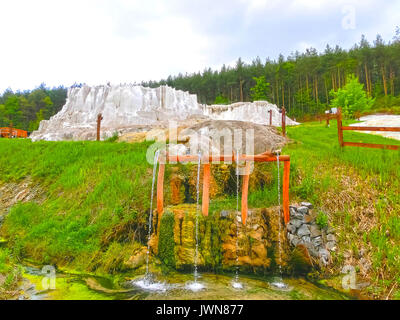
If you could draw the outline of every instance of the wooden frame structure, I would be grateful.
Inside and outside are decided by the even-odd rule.
[[[243,176],[242,189],[241,212],[243,224],[246,224],[248,209],[247,198],[248,200],[248,190],[250,174],[250,162],[274,162],[278,161],[278,157],[270,153],[265,153],[253,156],[245,155],[240,155],[238,159],[236,159],[235,155],[230,156],[204,157],[201,159],[203,164],[203,181],[202,204],[202,213],[204,216],[208,216],[209,206],[209,193],[211,174],[211,163],[226,162],[238,162],[242,161],[246,162],[245,175]],[[283,204],[284,220],[286,224],[290,221],[289,204],[289,188],[290,166],[290,156],[283,155],[279,157],[279,161],[284,163],[283,184],[282,182],[283,196]],[[165,164],[160,161],[158,174],[157,187],[157,204],[158,222],[161,218],[164,210],[163,204],[164,198],[163,192],[165,168]],[[166,156],[166,162],[194,162],[198,161],[198,157],[188,155],[190,156]]]
[[[400,150],[400,146],[392,145],[379,144],[363,143],[349,142],[345,142],[343,138],[343,131],[369,131],[392,132],[400,132],[400,127],[370,127],[348,126],[343,126],[342,119],[342,111],[340,107],[336,116],[337,119],[338,135],[339,144],[342,148],[347,146],[352,147],[363,147],[379,149]]]

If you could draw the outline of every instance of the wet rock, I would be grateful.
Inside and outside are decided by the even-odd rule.
[[[309,227],[306,225],[302,225],[297,232],[297,234],[299,237],[308,236],[311,234]]]

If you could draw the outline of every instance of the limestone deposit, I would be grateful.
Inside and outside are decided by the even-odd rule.
[[[69,89],[66,103],[60,112],[48,120],[41,121],[39,129],[31,134],[32,141],[45,140],[53,141],[70,140],[94,140],[96,136],[97,116],[102,113],[103,119],[101,126],[101,139],[105,139],[115,134],[121,135],[128,133],[143,133],[155,128],[167,128],[170,121],[176,121],[178,126],[186,125],[207,120],[217,120],[240,121],[263,125],[269,125],[269,111],[272,111],[272,126],[281,126],[281,115],[277,106],[264,101],[255,102],[237,103],[230,105],[203,105],[198,103],[196,95],[166,86],[162,86],[158,88],[150,88],[129,84],[122,85],[107,85],[91,87],[86,85],[79,87],[73,87]],[[298,124],[287,117],[286,125],[294,125]]]

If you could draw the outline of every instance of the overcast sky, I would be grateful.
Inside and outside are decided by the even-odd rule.
[[[286,56],[297,50],[302,51],[312,46],[322,51],[328,43],[333,46],[337,44],[347,49],[360,40],[362,33],[372,42],[378,33],[387,41],[392,39],[395,33],[396,25],[400,25],[400,0],[225,0],[86,0],[0,0],[0,37],[1,41],[0,60],[0,92],[9,87],[13,89],[32,89],[43,82],[50,86],[62,85],[69,86],[76,82],[94,85],[107,83],[139,82],[143,80],[159,80],[171,74],[198,72],[207,67],[220,68],[224,63],[233,65],[239,56],[248,63],[258,55],[262,60],[268,57],[276,59],[281,52]]]

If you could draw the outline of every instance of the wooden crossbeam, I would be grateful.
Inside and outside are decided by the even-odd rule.
[[[387,132],[400,132],[400,127],[362,127],[350,126],[349,126],[342,127],[342,130],[349,131],[370,131]]]

